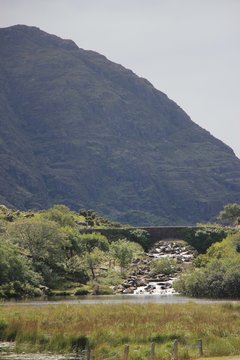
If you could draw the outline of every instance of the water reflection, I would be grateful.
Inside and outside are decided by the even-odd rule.
[[[42,299],[20,300],[4,301],[0,303],[0,306],[9,305],[36,306],[56,305],[65,304],[81,305],[82,304],[119,304],[123,303],[144,304],[148,303],[163,304],[178,304],[190,302],[199,303],[199,304],[204,303],[208,304],[213,303],[217,303],[226,302],[227,300],[198,299],[194,298],[185,297],[180,295],[175,294],[165,295],[154,294],[134,295],[116,295],[86,296],[62,297],[58,297],[47,299]],[[240,302],[238,301],[231,301],[234,302]]]
[[[47,353],[39,354],[40,353],[35,354],[31,354],[21,353],[20,354],[14,353],[15,343],[13,342],[1,342],[0,340],[0,359],[3,360],[34,360],[85,360],[86,358],[86,353],[84,352],[77,354],[71,354],[63,355]]]
[[[72,356],[70,355],[62,356],[57,355],[41,354],[20,354],[8,353],[0,352],[0,359],[3,360],[47,360],[76,360],[85,359],[81,357]]]

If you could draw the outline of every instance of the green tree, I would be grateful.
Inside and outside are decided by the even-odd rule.
[[[86,262],[83,256],[81,256],[75,255],[66,260],[65,266],[66,276],[67,280],[75,281],[81,283],[85,283],[89,280],[89,276],[87,272]]]
[[[90,253],[97,248],[102,251],[107,252],[109,249],[109,243],[106,237],[99,233],[80,233],[77,228],[66,227],[61,230],[65,234],[66,244],[66,250],[69,258],[76,255],[81,256],[86,253]]]
[[[41,276],[33,271],[31,265],[31,261],[25,257],[21,254],[21,250],[18,246],[14,245],[7,241],[1,238],[0,241],[0,286],[9,282],[19,281],[23,283],[28,283],[34,285],[38,285],[42,281]]]
[[[77,228],[73,228],[69,226],[64,226],[66,227],[62,228],[62,232],[64,235],[66,242],[65,246],[67,258],[70,258],[76,256],[81,256],[86,250],[85,243],[82,239],[82,235]]]
[[[63,266],[65,258],[65,250],[64,252],[65,239],[59,227],[55,222],[46,220],[39,220],[34,218],[32,219],[26,219],[13,223],[8,227],[7,236],[13,243],[24,249],[26,256],[30,258],[32,262],[34,270],[40,273],[43,276],[46,286],[52,286],[54,282],[63,271]]]
[[[136,229],[129,231],[129,233],[128,240],[133,241],[141,245],[144,249],[145,250],[147,250],[151,244],[150,237],[149,233],[145,230],[141,229]]]
[[[221,227],[219,226],[212,227],[208,226],[202,226],[198,229],[188,229],[186,232],[185,240],[199,252],[202,253],[206,252],[209,247],[214,243],[222,241],[227,235],[227,231]]]
[[[240,219],[240,204],[234,203],[230,204],[228,204],[224,206],[223,210],[219,213],[218,218],[221,221],[225,224],[228,225],[232,225],[236,222],[239,217]]]
[[[87,253],[84,257],[85,265],[89,273],[92,280],[93,281],[95,280],[96,276],[96,270],[102,262],[104,260],[105,256],[104,252],[97,248],[96,248],[91,252]]]
[[[58,261],[63,255],[63,250],[64,238],[62,233],[57,225],[52,221],[31,219],[27,219],[11,224],[8,229],[8,235],[13,242],[26,249],[34,262],[40,260],[49,262],[49,263]]]
[[[124,271],[129,265],[132,261],[134,257],[135,256],[139,256],[143,251],[142,247],[140,245],[133,242],[130,242],[124,239],[123,240],[119,240],[111,244],[111,250],[110,250],[112,255],[119,263],[121,270],[122,274]]]
[[[85,234],[80,234],[77,238],[77,246],[83,251],[87,253],[91,253],[93,250],[98,249],[106,253],[109,249],[109,243],[106,237],[103,235],[99,233],[83,233]]]
[[[51,208],[42,212],[41,216],[45,219],[52,221],[54,221],[60,225],[61,227],[68,226],[74,227],[75,223],[73,215],[73,214],[67,206],[59,204],[60,205],[55,205]]]

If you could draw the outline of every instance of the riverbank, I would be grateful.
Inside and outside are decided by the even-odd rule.
[[[195,345],[198,339],[203,339],[204,356],[219,356],[236,355],[240,353],[240,338],[239,334],[240,312],[240,305],[228,303],[216,304],[167,304],[163,305],[155,304],[128,304],[72,305],[50,305],[42,307],[31,306],[25,307],[17,305],[1,306],[0,311],[0,336],[2,340],[16,341],[16,352],[39,352],[50,351],[58,353],[70,353],[90,345],[96,359],[101,360],[112,359],[119,360],[123,354],[124,344],[130,344],[129,359],[147,359],[151,342],[155,343],[156,359],[168,359],[172,349],[173,342],[176,338],[179,343],[179,360],[197,357],[197,351]]]

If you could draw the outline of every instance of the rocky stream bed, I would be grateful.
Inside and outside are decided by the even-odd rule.
[[[181,241],[165,241],[159,240],[154,246],[143,258],[139,258],[132,264],[130,274],[126,280],[119,286],[114,289],[116,294],[140,294],[144,295],[149,294],[170,295],[176,293],[172,286],[173,282],[182,271],[194,258],[196,254],[192,247]],[[168,258],[175,259],[178,266],[168,275],[159,273],[155,274],[151,271],[151,263],[156,260],[162,258]]]

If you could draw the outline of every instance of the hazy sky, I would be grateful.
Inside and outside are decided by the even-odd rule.
[[[0,27],[22,24],[36,26],[47,32],[66,38],[74,40],[80,48],[95,50],[103,54],[113,61],[133,70],[137,75],[147,78],[155,87],[164,92],[175,101],[191,116],[192,120],[232,147],[236,154],[240,157],[240,101],[239,97],[240,79],[240,0],[0,0]]]

